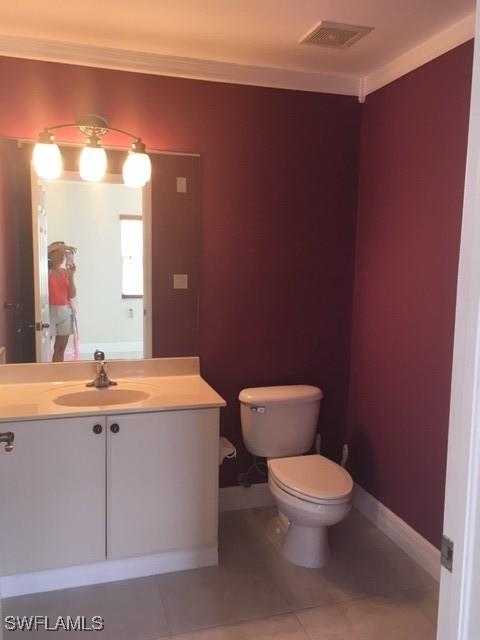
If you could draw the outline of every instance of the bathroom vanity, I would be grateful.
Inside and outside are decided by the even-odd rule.
[[[86,388],[85,383],[94,376],[94,364],[90,362],[38,365],[10,365],[0,368],[0,432],[14,432],[13,451],[0,450],[0,537],[1,541],[0,571],[4,596],[54,589],[217,564],[218,464],[219,411],[226,402],[200,377],[197,357],[110,362],[108,372],[119,386],[103,389]]]

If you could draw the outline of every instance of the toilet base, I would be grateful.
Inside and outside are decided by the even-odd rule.
[[[275,548],[278,553],[280,553],[286,539],[287,532],[288,528],[288,520],[285,525],[284,525],[280,519],[278,513],[268,521],[267,526],[265,532],[267,541]]]
[[[282,556],[294,564],[309,568],[319,568],[323,567],[327,564],[329,556],[329,551],[327,531],[327,527],[310,527],[297,524],[291,522],[283,545],[280,552]]]
[[[327,564],[329,557],[329,549],[327,533],[327,528],[343,520],[349,512],[352,505],[351,493],[340,499],[331,499],[320,502],[309,502],[287,492],[276,484],[270,474],[269,479],[269,486],[279,511],[290,524],[283,544],[280,551],[281,555],[294,564],[309,568],[321,568]]]

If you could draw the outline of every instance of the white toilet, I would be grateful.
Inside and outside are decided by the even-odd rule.
[[[307,385],[248,388],[240,392],[242,434],[247,449],[251,453],[268,459],[268,479],[269,487],[279,510],[289,521],[288,530],[281,551],[282,555],[295,564],[306,567],[317,568],[324,566],[328,559],[327,526],[337,523],[346,517],[351,507],[353,484],[352,478],[343,467],[320,455],[300,455],[310,450],[315,437],[322,393],[319,388]]]

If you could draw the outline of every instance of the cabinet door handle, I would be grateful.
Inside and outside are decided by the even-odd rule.
[[[9,431],[10,432],[0,433],[0,443],[5,443],[5,452],[10,452],[13,450],[14,446],[14,438],[15,436],[13,432]]]
[[[93,427],[93,432],[98,435],[99,434],[101,434],[103,430],[102,425],[98,424],[95,424]]]
[[[111,432],[115,434],[119,432],[120,431],[120,427],[119,424],[115,423],[113,423],[110,427]]]

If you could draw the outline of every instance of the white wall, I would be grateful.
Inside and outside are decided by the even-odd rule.
[[[63,241],[78,248],[75,259],[77,265],[76,280],[80,343],[91,350],[97,347],[106,351],[107,358],[123,356],[113,353],[113,344],[125,343],[125,352],[131,351],[131,343],[141,343],[143,339],[143,299],[121,299],[121,285],[120,214],[142,214],[142,190],[130,188],[120,184],[56,181],[45,182],[46,192],[47,226],[48,242]]]

